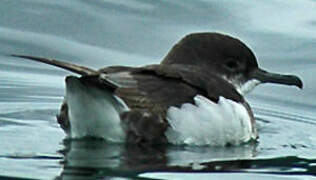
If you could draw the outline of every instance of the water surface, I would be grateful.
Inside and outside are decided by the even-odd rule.
[[[232,179],[312,179],[316,174],[316,92],[316,85],[314,76],[316,67],[316,10],[316,2],[311,0],[291,1],[268,0],[263,2],[234,0],[229,2],[217,0],[179,1],[111,0],[89,1],[5,0],[1,0],[0,6],[0,176],[40,179],[67,178],[72,179],[90,179],[111,177],[177,179]],[[41,56],[55,58],[96,68],[115,64],[140,66],[146,64],[158,63],[175,43],[186,34],[200,31],[213,31],[230,34],[241,39],[254,50],[261,67],[277,72],[296,74],[304,80],[304,88],[301,92],[297,88],[263,84],[247,97],[255,113],[260,137],[259,143],[252,143],[236,147],[177,147],[173,146],[150,148],[112,144],[97,140],[68,141],[56,122],[55,116],[63,99],[64,91],[64,78],[68,72],[46,65],[9,57],[9,53]]]

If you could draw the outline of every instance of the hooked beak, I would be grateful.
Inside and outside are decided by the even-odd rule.
[[[303,88],[303,84],[300,78],[296,76],[292,75],[284,75],[273,73],[268,72],[258,68],[252,72],[251,77],[258,80],[262,83],[275,83],[287,85],[292,85],[296,86],[301,89]]]

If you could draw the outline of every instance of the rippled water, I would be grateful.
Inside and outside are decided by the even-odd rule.
[[[281,1],[277,0],[259,1],[244,0],[224,1],[217,0],[180,1],[111,0],[87,1],[1,0],[0,5],[0,177],[18,177],[38,179],[66,178],[73,179],[90,179],[110,177],[177,179],[232,179],[312,179],[316,174],[316,85],[314,76],[316,67],[316,1],[311,0],[293,1]],[[65,136],[56,122],[55,116],[63,99],[64,89],[64,77],[68,72],[42,64],[9,57],[8,53],[34,55],[55,58],[96,68],[103,66],[116,64],[131,65],[140,65],[158,63],[175,42],[186,34],[199,31],[214,31],[231,34],[241,39],[253,49],[261,66],[272,71],[296,74],[303,79],[305,87],[301,92],[295,88],[271,85],[260,86],[247,98],[253,107],[259,128],[260,142],[256,144],[248,144],[237,147],[220,148],[216,147],[177,147],[173,146],[150,148],[143,148],[106,143],[102,141],[92,139],[77,141],[64,140]]]

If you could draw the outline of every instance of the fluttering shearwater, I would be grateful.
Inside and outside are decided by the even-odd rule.
[[[57,60],[31,56],[17,55],[12,56],[34,60],[59,67],[81,75],[80,77],[66,76],[66,94],[57,119],[59,124],[70,138],[95,137],[102,138],[112,142],[145,143],[143,144],[164,143],[194,145],[216,145],[239,144],[258,138],[253,112],[243,96],[261,83],[276,83],[296,86],[302,89],[303,83],[297,76],[276,74],[265,71],[259,68],[254,54],[244,43],[237,39],[227,35],[205,32],[207,33],[196,33],[187,35],[172,48],[160,64],[150,65],[141,67],[111,66],[97,70]]]

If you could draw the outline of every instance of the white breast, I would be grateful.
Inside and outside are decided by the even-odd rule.
[[[256,138],[256,134],[252,132],[252,124],[248,112],[244,106],[229,99],[222,97],[219,98],[219,102],[215,103],[200,95],[194,97],[195,105],[187,103],[182,105],[181,108],[170,107],[167,112],[167,119],[170,124],[170,128],[167,130],[166,134],[168,141],[174,144],[200,145],[223,146],[229,143],[235,145],[246,142],[253,138]]]

